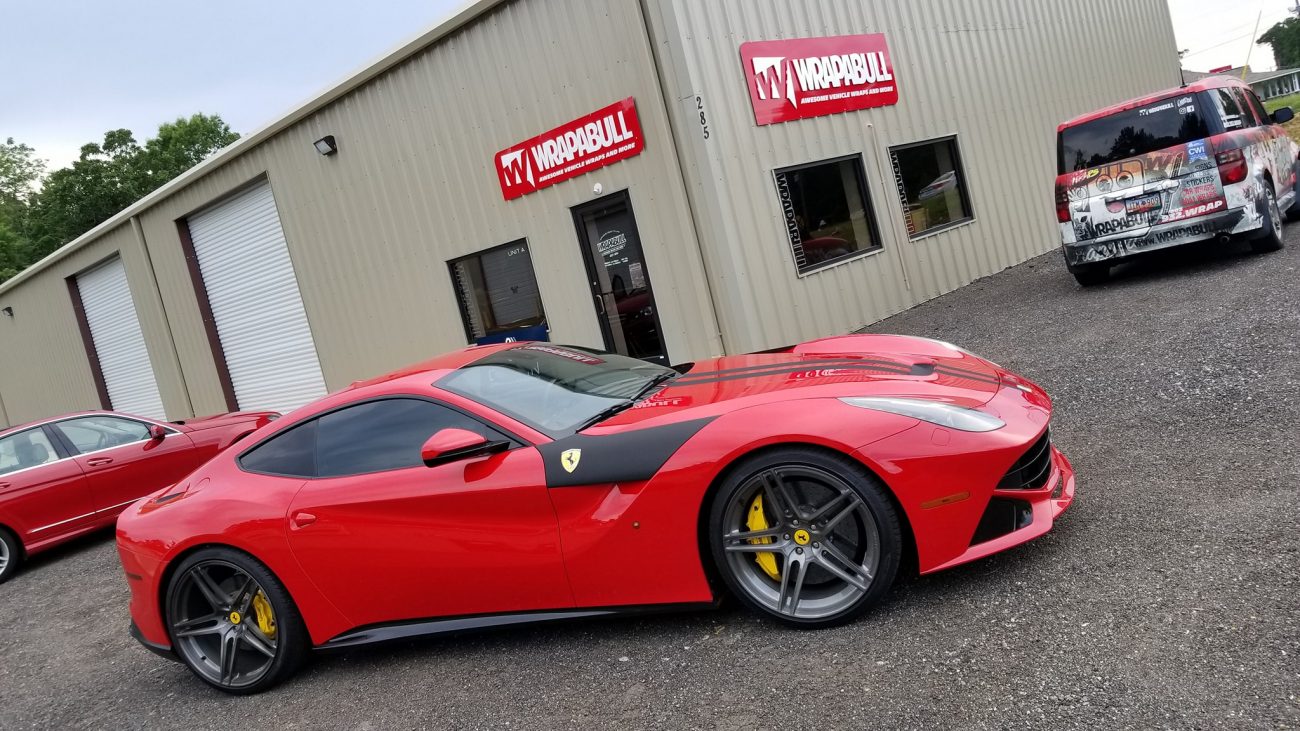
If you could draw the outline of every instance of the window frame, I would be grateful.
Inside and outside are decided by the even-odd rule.
[[[861,151],[850,154],[817,160],[805,163],[772,168],[771,174],[775,192],[779,219],[783,227],[782,235],[799,279],[810,276],[855,260],[879,254],[885,251],[885,245],[878,222],[868,180],[865,156]],[[860,190],[868,234],[875,245],[869,248],[864,248],[817,264],[808,268],[801,269],[798,262],[798,255],[790,238],[787,218],[781,200],[781,184],[779,175],[822,166],[837,165],[844,162],[853,162]]]
[[[529,267],[534,283],[537,287],[541,321],[538,325],[549,327],[545,304],[532,255],[533,251],[529,239],[525,236],[508,242],[472,252],[462,256],[447,260],[447,270],[451,280],[454,295],[461,317],[467,343],[473,345],[479,340],[473,334],[467,304],[460,291],[456,271],[456,264],[478,258],[480,270],[482,269],[482,257],[497,251],[522,245],[527,248],[529,259]],[[486,328],[484,338],[495,334]]]
[[[888,149],[890,161],[899,195],[900,211],[906,217],[906,198],[897,158],[895,152],[942,143],[951,143],[954,162],[954,170],[960,184],[958,188],[962,203],[967,215],[960,219],[938,226],[929,228],[917,234],[908,234],[908,241],[918,241],[976,221],[976,216],[966,174],[966,170],[958,141],[958,132],[945,136],[891,146]],[[906,220],[903,228],[906,230]]]
[[[84,456],[150,441],[148,437],[143,439],[88,451],[81,451],[74,441],[62,430],[62,425],[68,422],[96,418],[103,418],[114,419],[142,425],[146,427],[146,434],[153,425],[163,426],[167,433],[166,437],[170,437],[180,432],[171,427],[121,415],[103,413],[105,414],[85,414],[50,422],[46,425],[54,432],[70,455],[75,457]]]
[[[336,480],[374,475],[413,469],[419,465],[341,475],[322,476],[318,474],[308,476],[251,469],[244,466],[243,461],[246,456],[272,441],[293,431],[311,424],[317,424],[322,418],[347,409],[373,403],[394,400],[419,400],[449,409],[482,424],[487,428],[500,434],[512,443],[506,451],[535,446],[508,429],[489,421],[470,411],[441,399],[419,394],[401,393],[376,396],[339,405],[312,415],[273,433],[242,450],[235,458],[236,467],[242,472],[255,475],[309,481]],[[314,471],[319,472],[319,466],[316,462],[319,434],[312,436]]]
[[[55,459],[40,464],[0,473],[0,478],[6,478],[32,470],[48,467],[56,463],[72,459],[74,455],[68,452],[68,448],[51,429],[49,423],[44,423],[17,430],[0,436],[0,441],[11,439],[27,433],[39,431],[53,448]]]

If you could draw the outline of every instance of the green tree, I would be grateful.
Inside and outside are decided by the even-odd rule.
[[[58,170],[49,175],[31,207],[28,233],[33,256],[39,258],[86,232],[240,137],[218,115],[197,114],[160,125],[157,136],[140,145],[128,129],[107,131],[102,143],[91,143],[82,147],[79,158],[69,167]]]
[[[1260,44],[1269,44],[1272,48],[1276,65],[1279,69],[1300,67],[1300,18],[1292,17],[1275,24],[1256,41]]]
[[[15,142],[13,138],[7,138],[0,146],[0,283],[8,279],[26,266],[31,255],[29,242],[25,234],[29,221],[29,205],[45,168],[44,161],[36,157],[34,151],[30,146]]]

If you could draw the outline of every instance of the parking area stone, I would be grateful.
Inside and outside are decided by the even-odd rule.
[[[1182,250],[1119,269],[1110,285],[1081,290],[1054,251],[877,324],[869,330],[927,336],[958,343],[1043,385],[1055,397],[1054,439],[1078,469],[1078,499],[1049,535],[1009,552],[946,572],[902,582],[877,611],[847,626],[821,632],[786,629],[736,609],[517,629],[321,657],[292,682],[260,697],[226,697],[205,687],[180,666],[148,653],[127,636],[127,590],[110,535],[92,536],[38,558],[0,590],[0,728],[352,729],[449,728],[1245,728],[1300,728],[1300,226],[1295,226],[1287,250],[1260,256],[1243,245]]]

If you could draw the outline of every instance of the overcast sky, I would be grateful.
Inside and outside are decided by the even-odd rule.
[[[141,140],[151,136],[161,122],[198,111],[221,114],[237,132],[249,133],[460,8],[463,0],[376,0],[368,3],[294,0],[228,0],[223,3],[143,0],[0,0],[0,139],[11,136],[32,146],[55,167],[71,163],[83,143],[102,140],[103,131],[126,126]],[[1263,10],[1262,30],[1285,17],[1292,0],[1169,0],[1179,47],[1189,51],[1184,67],[1200,70],[1245,62],[1257,16]],[[1269,47],[1255,47],[1250,64],[1259,71],[1274,68]]]

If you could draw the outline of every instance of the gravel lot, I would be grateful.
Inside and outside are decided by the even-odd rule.
[[[145,652],[127,636],[127,591],[109,535],[84,540],[39,559],[0,591],[0,728],[591,728],[916,727],[1300,728],[1300,457],[1300,224],[1284,252],[1256,257],[1246,250],[1178,252],[1152,263],[1126,267],[1109,286],[1081,291],[1054,252],[873,326],[873,330],[930,336],[957,342],[1043,384],[1056,400],[1055,438],[1079,470],[1079,499],[1050,535],[1006,554],[900,586],[877,612],[847,627],[815,633],[783,629],[735,610],[507,631],[323,658],[287,686],[257,698],[227,698],[205,688],[183,668]]]

